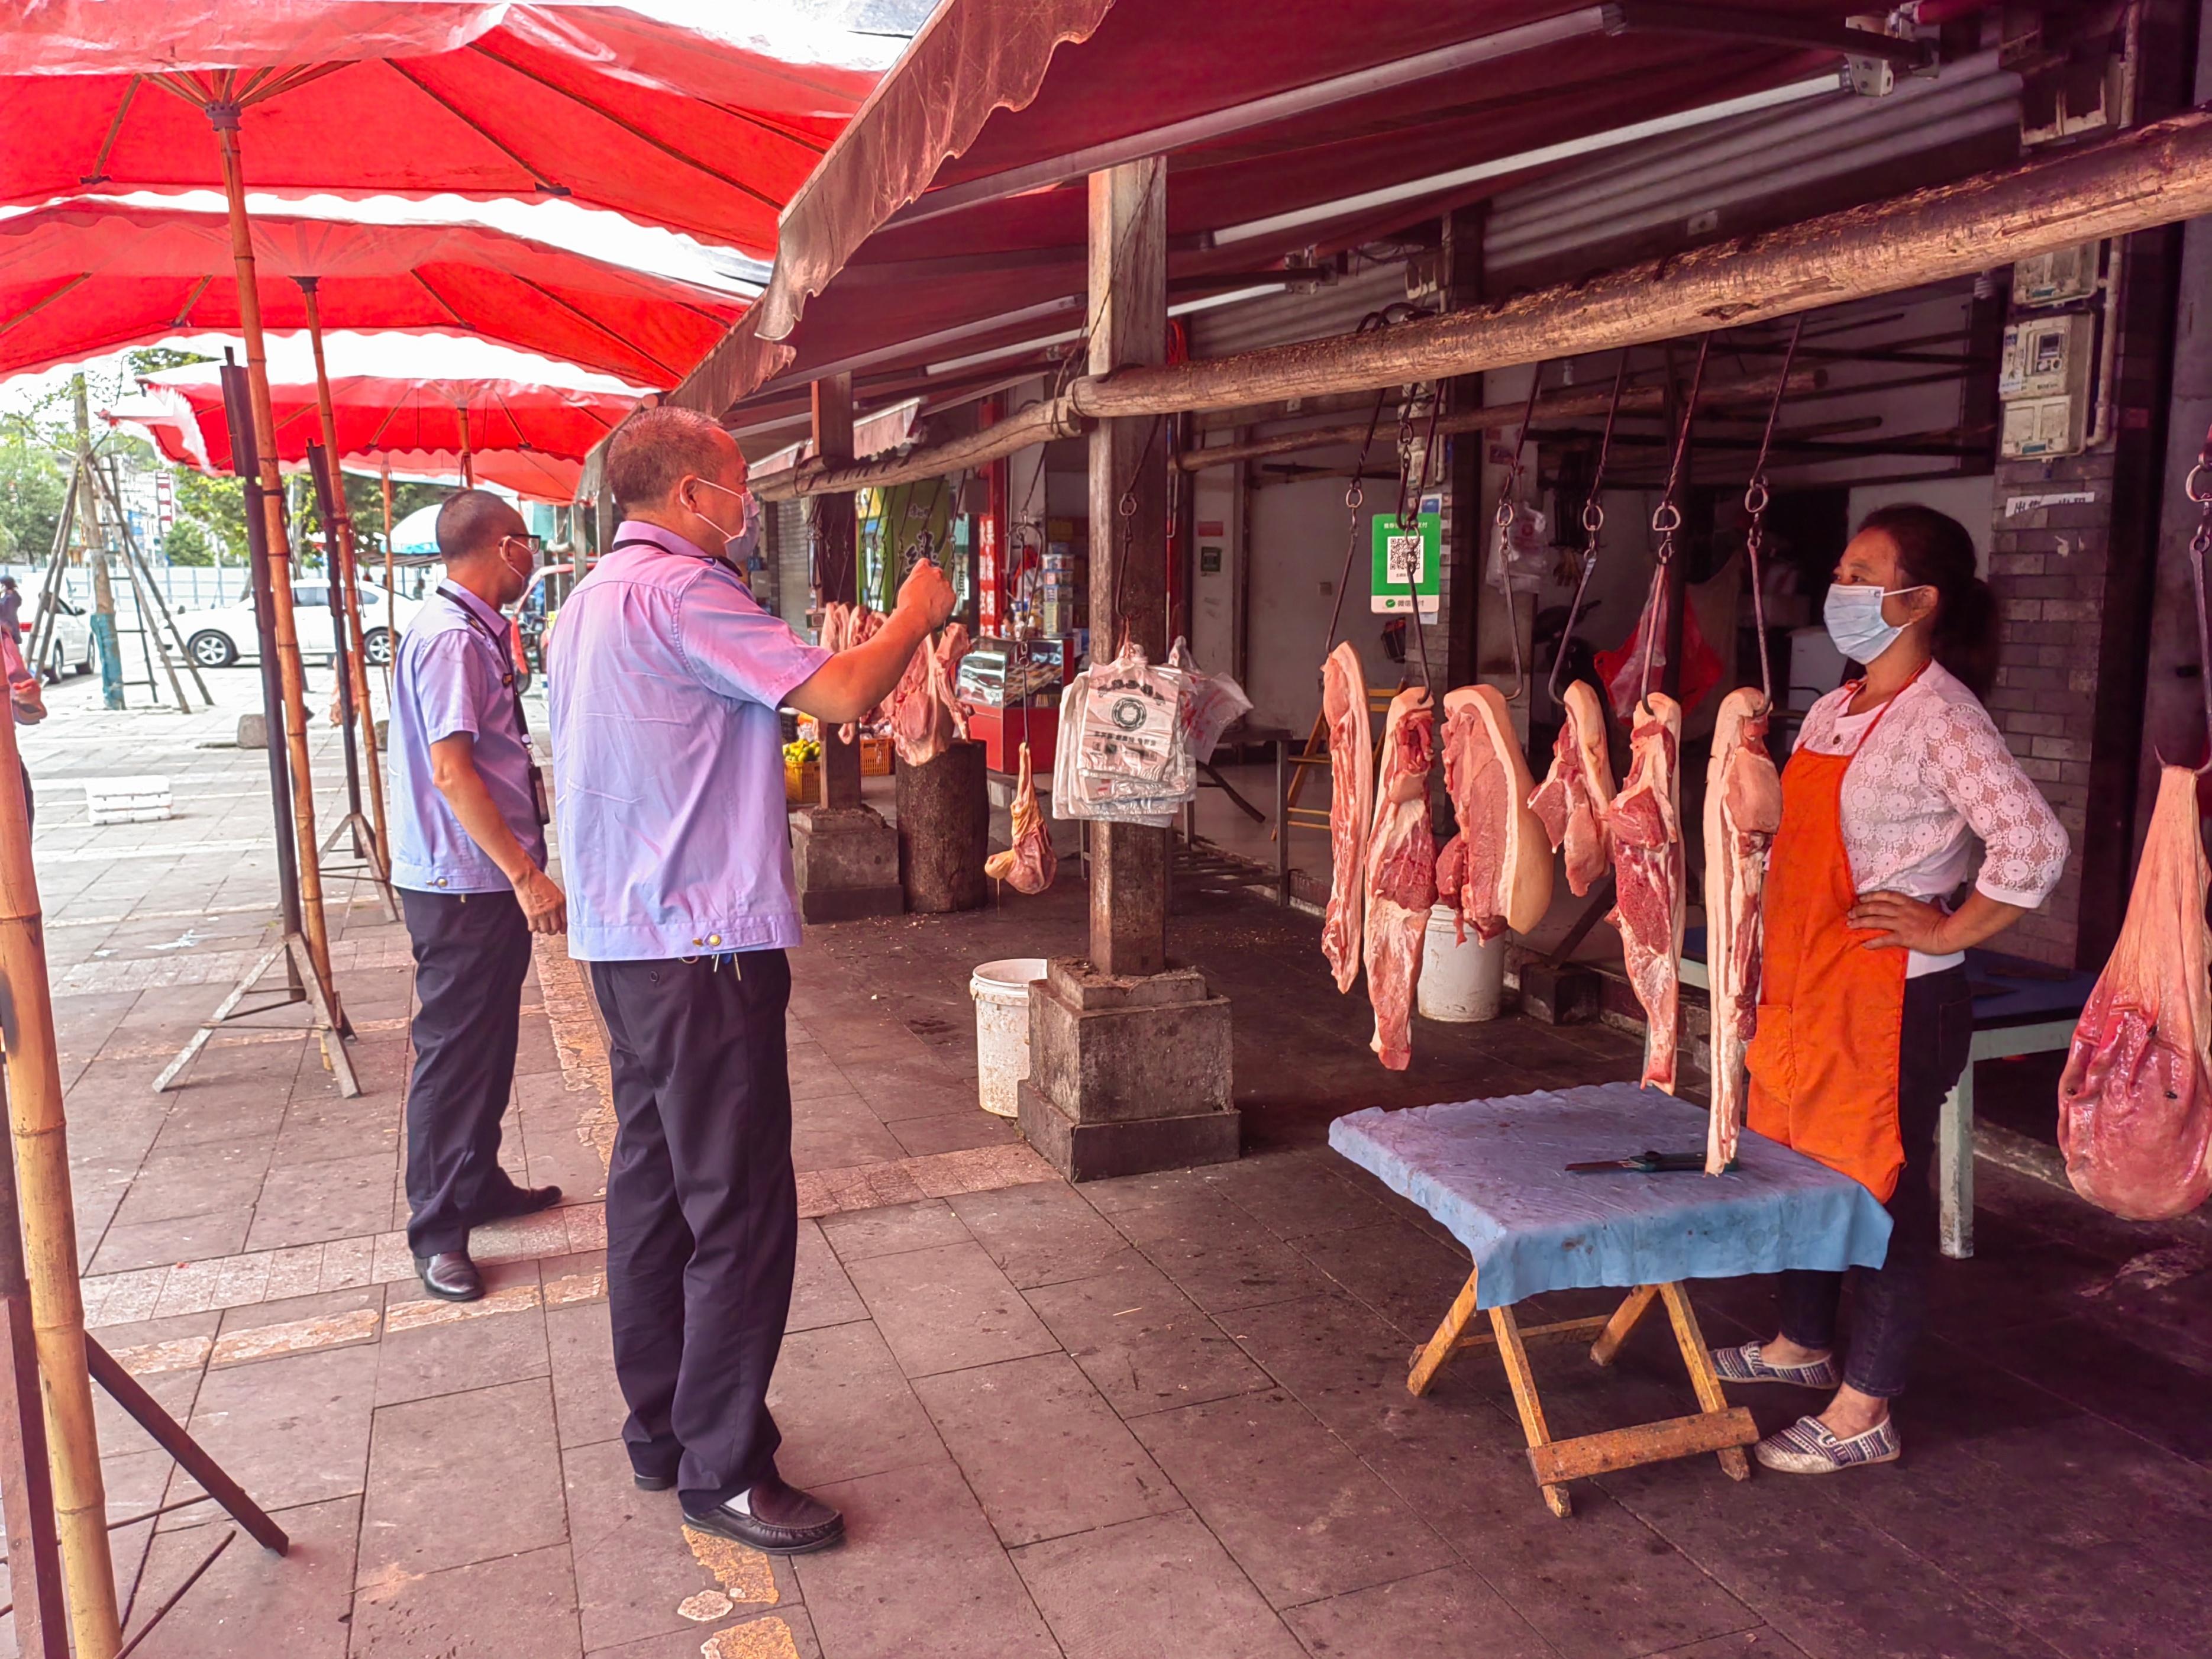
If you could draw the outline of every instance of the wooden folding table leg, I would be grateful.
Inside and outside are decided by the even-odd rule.
[[[1660,1287],[1701,1409],[1710,1414],[1730,1410],[1687,1293],[1680,1282],[1670,1282]],[[1740,1481],[1748,1479],[1749,1462],[1741,1445],[1721,1449],[1717,1454],[1723,1469],[1731,1479]]]
[[[1657,1285],[1642,1285],[1633,1289],[1613,1316],[1590,1351],[1593,1361],[1601,1366],[1608,1365],[1659,1291]]]
[[[1454,1347],[1476,1310],[1477,1273],[1471,1272],[1443,1320],[1425,1346],[1415,1355],[1407,1384],[1409,1392],[1417,1396],[1423,1395]]]
[[[1517,1322],[1509,1306],[1498,1306],[1489,1310],[1497,1341],[1529,1448],[1534,1449],[1550,1443],[1551,1439]],[[1565,1519],[1571,1515],[1571,1498],[1564,1485],[1539,1484],[1547,1505],[1555,1516]]]

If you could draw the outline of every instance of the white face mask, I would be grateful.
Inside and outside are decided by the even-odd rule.
[[[1824,607],[1824,622],[1832,642],[1846,659],[1869,665],[1885,653],[1910,624],[1889,624],[1881,614],[1886,597],[1919,591],[1924,584],[1888,590],[1862,585],[1836,583],[1830,586]]]
[[[750,491],[735,490],[708,479],[698,478],[694,482],[738,499],[744,508],[740,528],[732,532],[694,504],[691,510],[724,538],[726,558],[742,571],[748,562],[757,540],[757,507]]]

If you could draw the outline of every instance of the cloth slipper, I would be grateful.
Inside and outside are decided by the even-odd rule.
[[[1759,1441],[1753,1450],[1761,1466],[1781,1473],[1814,1474],[1836,1473],[1850,1467],[1894,1462],[1901,1455],[1900,1442],[1889,1419],[1858,1436],[1840,1440],[1819,1419],[1807,1415],[1790,1426]]]
[[[1711,1357],[1719,1378],[1726,1383],[1778,1382],[1808,1388],[1831,1389],[1839,1386],[1841,1379],[1832,1358],[1808,1365],[1789,1366],[1774,1364],[1763,1358],[1761,1343],[1749,1342],[1736,1347],[1711,1350]]]

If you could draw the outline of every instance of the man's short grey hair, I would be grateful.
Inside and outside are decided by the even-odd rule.
[[[616,431],[610,443],[605,469],[605,483],[618,508],[625,513],[635,507],[655,508],[664,505],[677,485],[686,476],[712,477],[721,470],[724,453],[714,439],[724,430],[711,416],[687,408],[664,405],[635,412]]]
[[[448,498],[440,507],[436,521],[436,538],[441,556],[447,561],[469,557],[495,546],[501,537],[514,532],[520,515],[507,500],[483,489],[465,489]]]

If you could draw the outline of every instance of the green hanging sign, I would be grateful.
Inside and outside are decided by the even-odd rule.
[[[1440,610],[1441,544],[1441,513],[1434,509],[1419,512],[1411,531],[1401,531],[1396,513],[1381,512],[1371,521],[1372,554],[1370,610],[1376,613],[1410,613],[1417,602],[1422,617],[1435,617]]]

